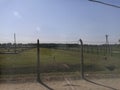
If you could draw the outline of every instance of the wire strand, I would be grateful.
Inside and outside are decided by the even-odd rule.
[[[115,5],[103,2],[95,0],[89,0],[87,1],[95,2],[106,5],[111,6],[116,8],[120,8],[120,6]]]

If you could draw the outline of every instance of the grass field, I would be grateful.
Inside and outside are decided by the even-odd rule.
[[[40,51],[41,69],[41,71],[45,73],[50,72],[75,72],[80,71],[80,63],[81,65],[80,59],[81,61],[80,52],[80,48],[75,48],[61,49],[57,49],[41,48]],[[21,53],[17,54],[0,54],[0,69],[2,74],[19,74],[36,73],[36,69],[37,57],[36,48],[28,50],[27,50]],[[86,51],[84,54],[84,58],[85,66],[84,64],[85,70],[86,72],[93,73],[101,72],[104,73],[120,73],[120,59],[119,61],[120,55],[120,51],[115,46],[112,51],[112,56],[110,55],[104,55],[102,50],[99,54],[97,53],[96,48],[91,51],[93,52],[89,53]]]

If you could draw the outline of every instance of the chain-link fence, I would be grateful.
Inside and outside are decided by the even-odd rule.
[[[85,44],[83,40],[83,45],[78,41],[71,42],[55,43],[38,43],[38,45],[34,44],[25,44],[27,45],[22,44],[16,45],[16,49],[14,49],[14,45],[9,46],[9,51],[4,45],[0,47],[0,82],[3,83],[3,82],[10,83],[17,83],[22,82],[25,86],[28,82],[29,84],[29,90],[33,89],[32,88],[31,85],[32,83],[33,87],[39,89],[38,87],[43,87],[48,89],[61,90],[81,90],[79,89],[87,90],[91,90],[89,89],[96,90],[96,89],[103,90],[115,90],[120,89],[119,85],[120,81],[119,82],[120,72],[119,62],[120,52],[120,46],[117,44],[104,44],[104,42],[101,44]],[[39,81],[39,82],[41,86],[36,82]],[[24,89],[28,86],[24,87],[21,87]],[[16,50],[16,54],[15,52],[14,50]],[[45,89],[40,89],[43,90]]]

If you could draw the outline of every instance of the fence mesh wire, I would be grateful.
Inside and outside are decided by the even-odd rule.
[[[83,64],[84,70],[84,75],[85,79],[81,79],[81,53],[82,55],[81,48],[81,44],[77,41],[71,41],[73,42],[53,43],[48,43],[46,44],[40,43],[39,47],[40,51],[39,56],[40,54],[40,77],[41,81],[45,83],[48,86],[56,90],[78,90],[82,87],[84,90],[88,90],[90,89],[95,90],[99,87],[99,90],[107,90],[111,89],[115,90],[120,89],[119,85],[120,71],[120,60],[119,62],[120,54],[120,45],[118,44],[104,44],[104,42],[99,44],[89,44],[85,43],[83,46],[83,54],[84,66]],[[21,82],[35,82],[36,84],[37,74],[37,53],[36,44],[20,45],[21,44],[17,45],[16,44],[16,49],[14,49],[14,45],[8,46],[10,47],[4,45],[0,47],[0,83],[4,82],[8,83],[8,82],[12,83]],[[91,83],[93,84],[88,84]]]

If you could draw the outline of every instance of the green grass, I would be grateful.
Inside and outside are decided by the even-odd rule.
[[[81,59],[79,50],[76,50],[80,48],[76,48],[71,50],[67,49],[65,50],[55,49],[41,48],[40,51],[40,58],[41,62],[42,72],[69,72],[80,71],[80,61]],[[13,73],[10,74],[17,73],[17,74],[22,73],[35,73],[36,68],[37,58],[36,49],[31,49],[18,54],[0,54],[0,68],[4,71],[1,73],[5,73],[6,74],[12,72],[11,70],[13,70]],[[99,52],[99,54],[95,53],[96,51],[93,53],[89,53],[85,52],[84,55],[85,71],[88,72],[106,72],[110,73],[111,72],[120,72],[120,53],[113,53],[111,57],[110,55],[105,56],[104,57],[103,52]],[[116,69],[112,71],[109,70],[113,70],[112,69],[110,69],[114,67]],[[116,47],[115,50],[117,50]]]
[[[33,66],[35,63],[36,55],[35,57],[36,53],[35,55],[34,50],[30,50],[32,51],[28,51],[18,54],[0,54],[0,66],[3,67],[9,67],[7,68],[12,67],[18,67],[29,66]]]

